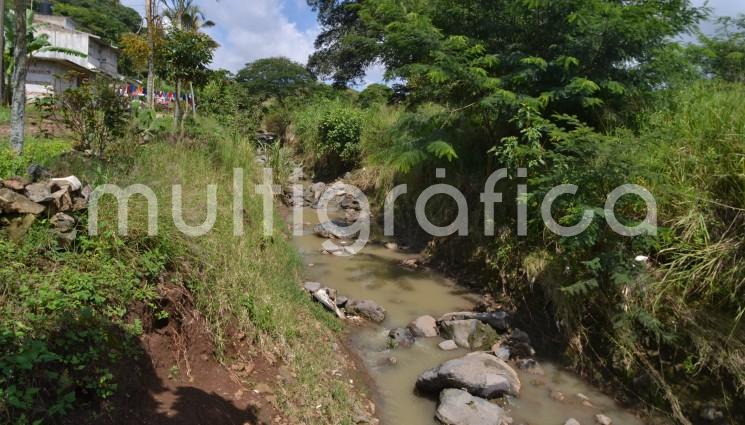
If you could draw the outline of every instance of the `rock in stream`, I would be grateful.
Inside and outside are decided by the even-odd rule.
[[[446,362],[436,368],[426,371],[419,376],[416,383],[416,390],[426,394],[435,394],[446,388],[461,388],[476,396],[489,399],[504,395],[518,396],[521,389],[521,384],[517,373],[507,363],[488,353],[479,352],[469,354],[464,357]]]

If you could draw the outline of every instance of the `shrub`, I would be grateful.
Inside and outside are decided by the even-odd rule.
[[[335,100],[321,100],[311,103],[294,114],[294,121],[301,146],[307,164],[315,169],[317,174],[327,177],[335,177],[355,166],[359,160],[360,142],[363,128],[364,118],[363,112],[343,101]]]
[[[77,88],[69,89],[61,96],[61,106],[63,121],[70,131],[76,135],[76,143],[75,148],[79,150],[92,150],[98,156],[102,156],[108,146],[123,136],[127,127],[127,122],[129,105],[127,98],[119,95],[110,80],[100,77]]]

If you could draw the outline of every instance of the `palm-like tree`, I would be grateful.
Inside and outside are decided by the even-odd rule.
[[[173,25],[180,29],[194,31],[200,31],[201,29],[215,26],[214,22],[206,19],[204,14],[199,7],[195,4],[195,0],[160,0],[165,7],[164,16],[168,18]]]

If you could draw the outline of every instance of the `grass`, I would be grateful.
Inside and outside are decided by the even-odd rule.
[[[195,296],[197,306],[208,322],[215,342],[222,356],[230,354],[229,344],[233,335],[244,332],[253,342],[253,352],[243,354],[255,356],[267,355],[286,364],[294,380],[277,389],[281,411],[296,422],[315,423],[350,423],[361,401],[351,386],[334,375],[333,371],[342,368],[345,361],[335,349],[340,324],[317,304],[310,301],[299,285],[302,264],[298,254],[290,244],[285,226],[279,217],[275,217],[275,230],[272,236],[264,236],[262,222],[263,206],[254,189],[257,175],[252,146],[244,139],[234,138],[220,127],[205,120],[198,129],[196,136],[198,143],[188,147],[164,143],[147,146],[138,156],[133,168],[126,174],[106,177],[109,181],[124,185],[136,183],[146,184],[154,190],[160,202],[160,235],[190,253],[188,261],[198,273],[186,283]],[[206,186],[212,184],[217,185],[218,214],[215,228],[203,237],[189,238],[176,231],[171,216],[171,188],[173,184],[183,184],[184,217],[187,223],[194,225],[202,223],[206,214]],[[239,237],[233,235],[232,208],[233,168],[244,168],[245,234]],[[146,230],[145,208],[133,208],[129,224]],[[106,228],[114,228],[113,210],[102,211]],[[334,397],[343,386],[346,397]],[[89,167],[90,179],[100,178]]]
[[[71,141],[59,139],[27,138],[24,148],[24,155],[19,157],[12,153],[7,143],[0,146],[0,178],[25,175],[29,166],[33,164],[38,164],[44,166],[48,166],[62,153],[69,151],[72,145]]]
[[[293,423],[324,424],[351,424],[364,405],[361,394],[336,372],[351,365],[337,348],[342,324],[309,299],[300,286],[301,260],[289,241],[285,226],[279,217],[275,217],[275,232],[270,236],[263,235],[261,201],[253,189],[258,177],[252,147],[246,140],[234,138],[220,126],[206,120],[191,129],[190,142],[182,144],[159,142],[140,148],[133,159],[120,166],[81,157],[68,157],[52,166],[55,174],[74,174],[90,184],[114,183],[124,186],[136,183],[148,185],[157,194],[160,205],[158,236],[146,236],[146,210],[142,199],[131,199],[129,236],[117,236],[115,201],[105,196],[100,205],[100,237],[79,236],[74,246],[64,248],[56,242],[45,219],[39,218],[21,243],[12,243],[0,233],[0,341],[0,422],[17,425],[58,421],[72,410],[96,406],[117,393],[116,371],[122,360],[137,356],[137,338],[143,331],[141,319],[132,319],[130,307],[138,303],[148,304],[155,315],[159,314],[158,287],[163,279],[188,288],[207,323],[220,360],[230,365],[234,356],[247,360],[260,356],[290,372],[273,385],[281,412]],[[176,230],[171,214],[171,185],[183,184],[184,221],[195,226],[204,220],[207,184],[218,185],[218,214],[215,229],[203,237],[189,238]],[[245,235],[234,237],[232,200],[233,168],[244,168]],[[9,174],[20,174],[29,160],[49,164],[53,150],[48,142],[31,141],[24,161],[7,168]],[[236,335],[245,334],[251,351],[237,353],[230,348]],[[79,217],[81,230],[87,225],[87,216]]]
[[[10,111],[9,107],[5,106],[0,106],[0,125],[6,125],[10,123]]]

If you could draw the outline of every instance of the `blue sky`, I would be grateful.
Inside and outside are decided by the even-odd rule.
[[[313,50],[313,42],[320,30],[314,13],[307,5],[306,0],[197,0],[208,18],[216,22],[217,26],[208,32],[222,45],[216,53],[214,67],[237,71],[246,63],[262,57],[277,56],[286,56],[304,64]],[[709,0],[708,5],[713,8],[715,15],[733,16],[739,13],[745,13],[745,0]],[[377,82],[382,79],[382,69],[375,67],[369,70],[365,83]],[[143,13],[145,0],[121,0],[124,4],[128,5]],[[706,0],[693,0],[695,5],[703,5]],[[709,30],[714,27],[709,24],[703,24],[704,29]]]

